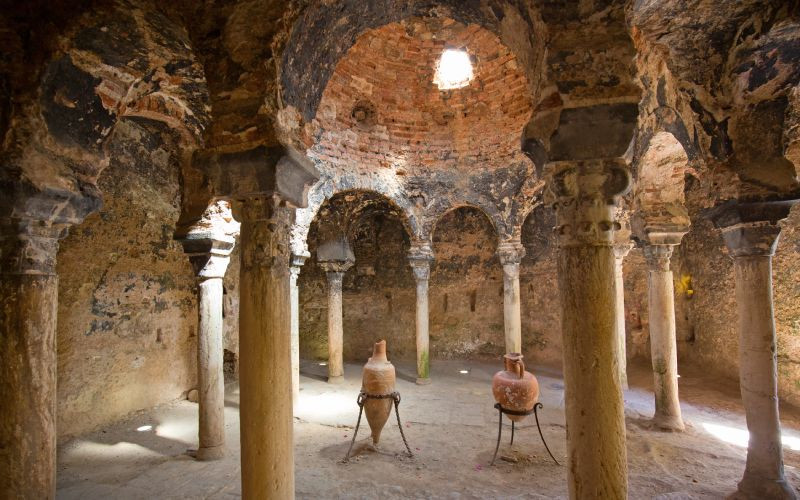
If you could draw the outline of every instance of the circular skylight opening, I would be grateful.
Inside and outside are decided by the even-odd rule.
[[[466,51],[457,49],[446,49],[442,54],[435,73],[434,82],[440,90],[445,90],[461,88],[467,86],[473,78],[473,70],[470,58]]]

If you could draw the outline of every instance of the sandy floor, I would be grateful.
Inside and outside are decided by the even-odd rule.
[[[296,492],[298,498],[567,498],[566,467],[554,464],[543,447],[532,417],[518,427],[513,447],[509,446],[510,427],[506,426],[496,466],[488,467],[496,440],[497,418],[490,389],[490,379],[500,363],[442,361],[433,363],[433,385],[421,387],[413,384],[412,366],[398,366],[398,389],[403,397],[400,410],[405,432],[417,457],[405,458],[400,434],[392,418],[383,432],[379,453],[366,448],[369,432],[364,421],[355,447],[360,453],[347,464],[340,463],[349,445],[357,414],[356,397],[360,384],[360,366],[347,365],[345,385],[329,386],[323,381],[324,367],[304,362],[301,397],[295,419]],[[226,414],[229,454],[224,460],[210,463],[195,462],[185,451],[196,446],[197,406],[184,400],[138,414],[107,429],[70,441],[59,448],[58,477],[58,499],[126,498],[224,498],[240,496],[239,469],[238,388],[229,385]],[[625,393],[627,422],[630,498],[720,498],[734,490],[743,470],[747,436],[737,387],[727,381],[699,377],[697,373],[684,368],[681,380],[682,407],[688,428],[684,434],[670,434],[647,429],[653,406],[649,371],[643,366],[631,367],[631,389]],[[539,379],[544,407],[540,414],[544,435],[557,459],[565,464],[565,433],[563,407],[563,383],[557,371],[533,366]],[[783,408],[786,473],[795,488],[800,487],[800,414],[792,408]]]

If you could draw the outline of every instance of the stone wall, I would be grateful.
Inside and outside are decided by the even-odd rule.
[[[193,271],[179,244],[173,241],[174,224],[179,214],[180,192],[177,160],[173,153],[176,149],[168,133],[154,133],[132,120],[118,124],[111,147],[111,163],[98,181],[104,197],[104,207],[76,228],[62,241],[58,256],[59,292],[58,327],[58,433],[61,438],[95,429],[128,413],[180,397],[195,384],[197,314]]]

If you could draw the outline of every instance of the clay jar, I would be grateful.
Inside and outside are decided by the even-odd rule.
[[[394,392],[396,379],[394,366],[387,360],[385,339],[375,343],[373,354],[363,368],[362,389],[367,395],[387,395]],[[390,415],[393,403],[393,398],[384,398],[382,399],[366,399],[364,405],[367,420],[371,429],[373,444],[378,445],[381,432]]]
[[[503,356],[505,370],[499,371],[493,376],[492,387],[494,398],[504,409],[516,411],[531,411],[538,400],[539,392],[538,382],[534,375],[526,371],[522,360],[523,356],[519,353],[510,353]],[[507,415],[510,420],[518,422],[524,419],[525,415]]]

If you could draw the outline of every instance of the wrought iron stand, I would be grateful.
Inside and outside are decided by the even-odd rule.
[[[504,408],[497,402],[493,407],[499,411],[499,421],[497,442],[493,458],[490,465],[494,465],[499,448],[502,432],[502,418],[504,414],[515,416],[527,416],[533,413],[534,414],[538,431],[544,445],[549,455],[557,465],[561,464],[555,459],[546,442],[542,433],[538,417],[538,409],[544,406],[538,401],[534,406],[532,410],[526,411],[517,411]],[[512,426],[510,446],[514,444],[515,423],[512,419],[511,424]]]
[[[389,394],[377,395],[368,394],[361,390],[357,399],[357,403],[359,407],[359,412],[358,419],[348,451],[342,462],[347,463],[349,460],[350,456],[360,425],[364,404],[367,399],[392,399],[394,404],[395,412],[398,426],[409,457],[413,457],[414,456],[410,449],[409,445],[406,439],[400,419],[399,414],[399,406],[401,399],[400,394],[396,391]]]

